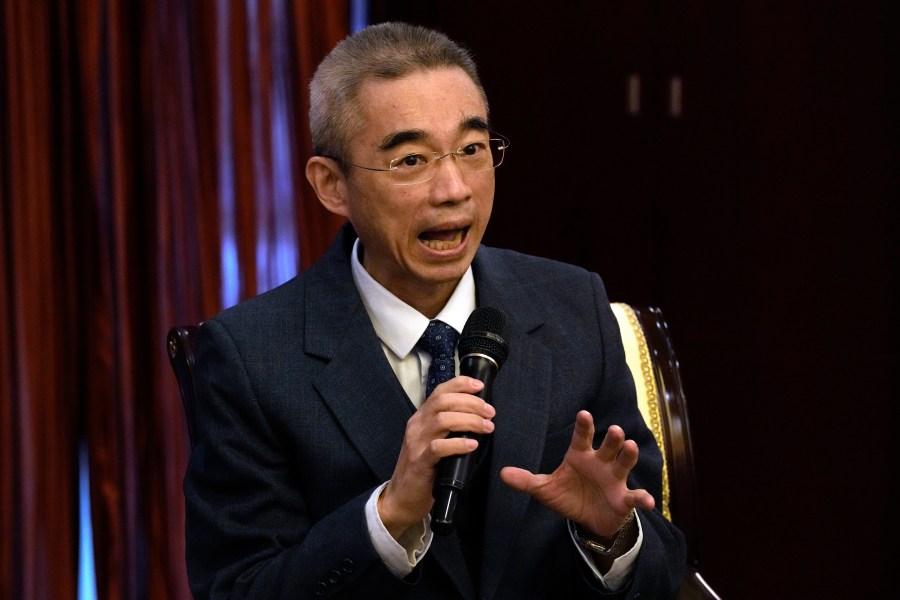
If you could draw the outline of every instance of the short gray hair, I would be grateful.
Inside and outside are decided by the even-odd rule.
[[[471,53],[442,33],[420,26],[397,22],[387,22],[369,26],[342,40],[320,63],[310,83],[310,109],[309,120],[314,154],[333,157],[344,166],[348,158],[350,140],[363,126],[357,104],[359,88],[368,78],[400,79],[414,72],[447,67],[459,67],[472,79],[487,108],[487,99]]]

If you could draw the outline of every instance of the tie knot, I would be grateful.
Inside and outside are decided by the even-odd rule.
[[[428,372],[426,390],[426,398],[431,395],[434,388],[439,384],[449,380],[455,376],[455,366],[454,359],[459,333],[449,325],[439,320],[432,320],[421,337],[419,345],[431,355],[432,361]]]
[[[444,359],[452,356],[455,352],[459,335],[453,327],[439,320],[431,320],[420,338],[420,345],[429,352],[434,359]]]

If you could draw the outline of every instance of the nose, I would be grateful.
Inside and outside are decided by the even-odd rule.
[[[464,200],[470,196],[472,191],[465,177],[466,173],[462,169],[458,162],[454,153],[450,153],[437,159],[435,166],[436,171],[431,181],[432,196],[435,202],[458,202]]]

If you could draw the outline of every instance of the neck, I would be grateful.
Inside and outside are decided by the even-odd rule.
[[[396,282],[386,281],[374,274],[366,267],[364,246],[359,242],[357,259],[370,276],[399,299],[430,319],[437,316],[447,303],[454,292],[460,280],[427,284],[413,284],[403,285]]]
[[[408,300],[404,300],[414,308],[430,319],[434,319],[444,307],[449,299],[451,293],[447,293],[436,300],[431,301],[411,302]]]
[[[388,288],[391,292],[401,300],[418,311],[423,315],[431,319],[437,316],[446,305],[457,285],[458,281],[450,283],[444,283],[427,286],[427,289],[403,290]]]

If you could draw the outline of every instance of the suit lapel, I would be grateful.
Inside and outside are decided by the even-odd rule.
[[[385,481],[391,477],[403,438],[406,422],[414,410],[380,348],[380,343],[353,282],[349,262],[349,253],[353,238],[352,231],[345,228],[332,247],[310,274],[310,280],[304,305],[306,326],[304,342],[307,352],[329,361],[312,383],[378,481]]]
[[[358,310],[347,325],[347,330],[360,332],[347,335],[328,364],[314,381],[314,386],[378,481],[387,481],[392,475],[403,437],[406,423],[412,413],[412,407],[379,347],[379,342],[373,330],[367,315],[364,309]]]
[[[328,363],[314,381],[313,385],[377,480],[383,482],[391,478],[401,447],[407,421],[415,410],[389,365],[352,279],[349,261],[349,248],[352,244],[352,232],[345,229],[338,240],[311,273],[305,305],[306,316],[305,347],[309,353],[326,359]],[[455,534],[446,538],[435,537],[429,552],[448,574],[464,598],[474,599],[476,595],[458,540]]]

